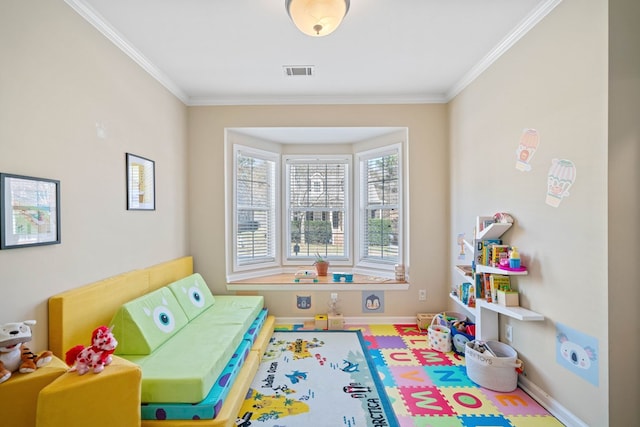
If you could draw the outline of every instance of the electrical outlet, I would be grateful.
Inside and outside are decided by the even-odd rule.
[[[417,298],[421,301],[425,301],[426,299],[427,292],[426,289],[420,289],[419,292],[419,298]]]
[[[508,342],[512,342],[513,338],[513,336],[512,325],[508,325],[510,324],[506,325],[505,337]]]
[[[338,297],[338,294],[334,292],[332,293],[331,293],[330,297],[333,302],[337,301]]]

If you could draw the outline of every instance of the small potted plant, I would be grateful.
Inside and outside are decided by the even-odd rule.
[[[329,262],[325,259],[318,253],[316,251],[316,259],[314,263],[318,276],[327,276],[328,269],[329,265]]]

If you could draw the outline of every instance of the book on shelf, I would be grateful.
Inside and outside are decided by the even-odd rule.
[[[474,252],[474,259],[477,265],[488,265],[490,258],[491,253],[490,250],[490,246],[495,245],[499,245],[503,242],[499,239],[490,239],[488,240],[480,240],[476,241]]]
[[[494,274],[490,274],[490,286],[491,298],[493,302],[497,302],[497,290],[511,290],[511,284],[509,276]]]
[[[498,244],[494,244],[490,246],[491,255],[490,256],[489,265],[493,267],[500,267],[500,259],[506,259],[508,264],[509,249],[509,245]]]
[[[473,269],[471,265],[456,265],[456,267],[462,275],[470,277],[474,276],[473,275]]]
[[[469,300],[469,292],[470,288],[472,285],[468,282],[464,282],[459,285],[458,290],[458,296],[460,300],[463,304],[467,305]]]
[[[488,302],[492,302],[491,285],[491,274],[487,273],[480,273],[478,274],[482,276],[483,291],[483,295],[482,297]]]
[[[483,274],[479,273],[478,273],[476,274],[475,275],[475,294],[476,298],[484,298],[484,289],[483,278]]]

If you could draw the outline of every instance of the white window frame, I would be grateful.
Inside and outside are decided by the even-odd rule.
[[[357,201],[357,214],[355,220],[357,233],[356,237],[355,254],[356,262],[354,268],[363,272],[369,272],[373,270],[383,270],[390,271],[394,270],[395,264],[404,264],[405,222],[407,217],[404,199],[404,182],[406,178],[404,172],[403,143],[393,143],[374,149],[356,152],[354,180],[359,181],[355,188],[355,197]],[[397,260],[372,260],[365,256],[364,244],[366,240],[364,236],[368,219],[366,201],[367,191],[362,182],[365,169],[364,165],[368,160],[392,154],[396,154],[398,158],[398,199],[397,206],[399,217],[397,242],[398,250]]]
[[[239,273],[249,271],[261,270],[270,268],[279,267],[281,263],[280,254],[280,239],[277,231],[277,227],[281,222],[280,212],[279,212],[281,188],[280,175],[280,154],[237,144],[234,144],[233,155],[232,180],[233,178],[232,206],[231,237],[232,257],[233,273]],[[268,228],[271,234],[270,238],[273,243],[273,258],[269,257],[249,263],[243,264],[239,264],[238,249],[236,244],[238,237],[238,206],[236,202],[237,198],[237,170],[238,156],[241,154],[250,157],[257,158],[274,163],[273,184],[274,189],[273,194],[274,199],[271,204],[271,223]]]
[[[290,200],[289,171],[288,164],[295,163],[326,163],[331,162],[344,164],[346,169],[345,178],[344,201],[345,205],[344,210],[345,232],[344,245],[345,257],[328,257],[328,260],[334,265],[352,265],[353,261],[353,255],[351,242],[354,231],[353,225],[352,204],[352,198],[353,156],[349,155],[338,155],[316,155],[312,156],[304,155],[284,155],[282,163],[282,179],[283,187],[281,191],[285,193],[283,199],[283,207],[282,226],[283,232],[281,237],[282,255],[283,265],[308,265],[314,262],[314,256],[289,257],[288,250],[289,236],[291,235],[290,224],[291,211]],[[312,183],[312,192],[315,191],[315,183]]]

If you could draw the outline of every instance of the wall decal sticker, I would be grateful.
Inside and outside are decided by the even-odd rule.
[[[598,344],[598,339],[556,322],[556,362],[588,381],[594,385],[599,386],[599,381],[598,377],[599,369]]]
[[[515,166],[517,170],[529,172],[532,168],[530,163],[539,145],[539,135],[537,130],[528,128],[523,130],[516,153],[517,160]]]
[[[553,207],[558,207],[564,198],[569,196],[570,194],[568,190],[573,184],[576,178],[576,167],[572,161],[564,159],[553,159],[548,173],[548,177],[546,201],[547,204]]]
[[[379,313],[384,312],[384,291],[363,291],[362,294],[362,311],[365,313],[370,313],[375,312]]]
[[[298,309],[306,310],[311,308],[311,296],[302,296],[296,295],[297,302],[296,304]]]
[[[465,233],[459,233],[457,239],[457,246],[459,246],[459,250],[458,259],[460,260],[464,260],[466,256],[465,249],[465,242],[464,244],[465,237]]]

